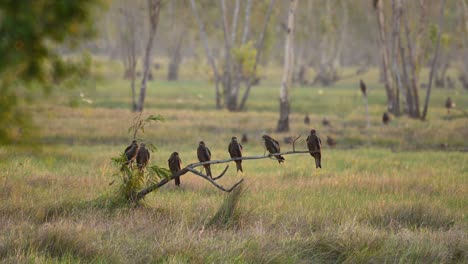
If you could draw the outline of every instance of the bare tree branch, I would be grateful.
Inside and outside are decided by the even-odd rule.
[[[242,179],[236,183],[231,187],[227,189],[220,185],[214,182],[224,176],[230,166],[228,166],[224,169],[221,174],[216,177],[212,178],[194,169],[197,167],[202,166],[208,164],[217,164],[228,163],[233,161],[244,160],[254,160],[271,158],[275,156],[282,155],[300,154],[309,153],[317,153],[320,151],[313,151],[303,150],[295,151],[290,151],[284,152],[258,156],[252,156],[238,157],[229,159],[219,160],[214,160],[189,164],[178,172],[172,175],[168,178],[163,179],[157,183],[151,185],[144,189],[139,192],[136,197],[136,201],[140,200],[153,191],[163,186],[175,178],[183,175],[189,172],[191,172],[196,175],[199,176],[213,184],[217,188],[225,192],[230,192],[236,188],[245,179]],[[298,136],[293,143],[293,149],[295,141],[301,136]]]

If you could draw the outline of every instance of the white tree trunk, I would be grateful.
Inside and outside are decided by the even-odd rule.
[[[277,132],[285,132],[289,131],[289,115],[290,111],[289,96],[289,89],[291,84],[291,80],[294,61],[294,42],[295,20],[295,14],[298,0],[290,0],[288,15],[287,31],[285,45],[285,51],[284,64],[281,87],[280,90],[280,116],[278,121]]]

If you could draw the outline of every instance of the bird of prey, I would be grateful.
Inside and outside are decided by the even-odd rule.
[[[445,106],[448,112],[449,115],[450,113],[450,109],[455,107],[455,103],[452,101],[451,97],[449,97],[446,99]]]
[[[150,154],[148,150],[145,146],[145,144],[141,144],[136,156],[136,160],[137,166],[140,172],[144,172],[143,171],[146,167],[148,163],[150,158]]]
[[[199,144],[197,151],[198,160],[201,162],[210,161],[211,159],[211,153],[210,151],[203,141],[200,141]],[[211,171],[210,164],[206,164],[202,166],[205,168],[206,172],[209,177],[212,177]]]
[[[262,138],[263,138],[265,142],[265,146],[267,150],[268,150],[270,154],[280,153],[280,147],[278,141],[277,141],[269,136],[267,135],[263,135]],[[283,163],[285,159],[280,155],[275,155],[275,157],[278,161],[279,163]]]
[[[304,124],[309,125],[310,123],[310,119],[307,113],[304,118]]]
[[[246,132],[245,134],[244,132],[241,139],[241,143],[244,144],[248,143],[248,140]]]
[[[321,168],[321,142],[320,138],[316,135],[316,130],[312,129],[309,136],[308,136],[306,140],[307,142],[307,146],[310,152],[310,154],[315,160],[316,168]]]
[[[367,89],[366,85],[362,80],[361,78],[360,83],[360,88],[362,93],[364,97],[367,97]]]
[[[230,144],[228,146],[228,151],[231,157],[231,158],[235,158],[242,157],[242,152],[243,148],[241,144],[237,141],[237,137],[232,137]],[[243,172],[242,165],[242,160],[236,160],[235,163],[236,163],[237,171],[239,171]]]
[[[390,115],[386,112],[384,112],[382,117],[382,121],[384,125],[387,125],[390,121],[391,120]]]
[[[131,145],[128,146],[124,151],[125,156],[127,161],[126,160],[125,164],[131,164],[136,157],[138,152],[139,147],[137,141],[135,140],[133,140],[131,144]]]
[[[323,126],[330,126],[331,124],[331,123],[327,118],[323,118],[322,123]]]
[[[168,164],[170,171],[174,174],[180,171],[181,169],[181,160],[179,156],[178,152],[173,152],[169,158],[168,160]],[[177,186],[180,186],[180,176],[178,176],[174,178],[176,187]]]
[[[327,141],[326,139],[327,144],[331,147],[334,147],[337,143],[337,141],[333,138],[329,136],[327,136]]]

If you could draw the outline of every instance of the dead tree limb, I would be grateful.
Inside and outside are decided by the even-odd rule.
[[[242,179],[234,184],[234,185],[227,189],[220,185],[216,183],[216,179],[217,180],[224,176],[230,166],[228,166],[224,169],[221,174],[216,177],[212,178],[196,170],[194,168],[208,164],[220,164],[227,163],[240,160],[254,160],[272,158],[273,156],[284,155],[298,154],[311,153],[316,153],[319,151],[315,151],[301,150],[297,151],[293,150],[294,151],[290,151],[259,156],[252,156],[238,157],[229,159],[219,160],[214,160],[189,164],[178,172],[173,174],[169,177],[163,179],[156,183],[151,185],[144,189],[138,192],[136,196],[136,201],[143,199],[146,195],[163,186],[175,178],[184,175],[189,172],[191,172],[196,175],[199,176],[208,181],[212,184],[217,188],[225,192],[230,192],[236,188],[245,179]],[[298,136],[295,141],[299,138]]]

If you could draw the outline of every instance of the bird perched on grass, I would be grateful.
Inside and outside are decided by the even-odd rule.
[[[451,97],[449,97],[446,99],[445,106],[448,112],[449,115],[450,113],[450,109],[454,108],[455,107],[455,103],[452,101]]]
[[[387,125],[391,120],[390,115],[386,112],[384,112],[382,117],[382,121],[384,125]]]
[[[306,140],[307,142],[307,146],[310,152],[310,154],[315,160],[316,168],[321,168],[321,142],[320,138],[316,135],[316,130],[312,129],[309,136],[308,136]]]
[[[179,156],[178,152],[173,152],[169,158],[168,160],[168,164],[170,171],[174,174],[180,171],[181,169],[181,160]],[[180,186],[180,176],[178,176],[174,178],[176,187],[177,186]]]
[[[272,154],[280,153],[280,146],[278,142],[278,141],[267,135],[263,135],[262,137],[264,140],[265,146],[271,155]],[[279,163],[283,163],[285,159],[280,155],[275,155],[275,157],[278,161]]]
[[[362,80],[361,78],[360,83],[360,88],[362,93],[364,97],[367,97],[367,89],[366,85]]]
[[[331,124],[331,123],[327,118],[323,118],[322,121],[322,125],[325,126],[330,126]]]
[[[200,141],[199,144],[197,151],[197,156],[199,161],[202,162],[210,161],[211,159],[211,154],[210,150],[206,146],[204,142],[205,141]],[[202,166],[205,168],[206,172],[209,177],[212,177],[211,171],[210,164],[206,164]]]
[[[307,113],[304,118],[304,124],[309,125],[310,123],[310,119]]]
[[[235,158],[242,157],[242,152],[243,148],[241,144],[237,141],[237,137],[232,137],[230,144],[228,146],[228,151],[231,157],[231,158]],[[235,163],[236,163],[237,171],[239,171],[243,172],[242,165],[242,160],[236,160]]]
[[[246,132],[245,134],[244,132],[241,139],[241,143],[244,144],[248,143],[248,140]]]
[[[334,147],[337,143],[337,141],[333,138],[329,136],[327,136],[327,141],[326,139],[327,145],[329,145],[330,147]]]
[[[131,164],[136,157],[139,147],[137,141],[138,140],[133,140],[131,144],[124,150],[124,154],[126,158],[126,162],[124,164],[126,165]]]
[[[150,158],[150,154],[148,150],[145,146],[145,144],[141,144],[136,156],[136,160],[137,166],[140,172],[143,172],[146,167],[148,163]]]

